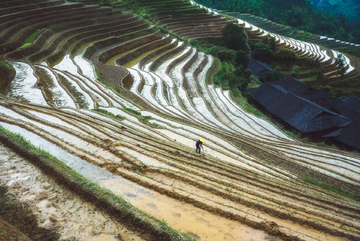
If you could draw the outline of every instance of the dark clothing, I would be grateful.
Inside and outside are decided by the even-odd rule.
[[[201,152],[202,144],[203,144],[199,139],[196,143],[196,152],[200,154],[201,154]]]

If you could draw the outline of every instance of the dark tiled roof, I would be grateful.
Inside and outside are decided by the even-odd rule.
[[[270,105],[274,102],[276,101],[287,93],[287,91],[278,86],[275,86],[268,82],[264,82],[262,85],[256,88],[249,89],[249,91],[254,97],[262,106],[266,107]]]
[[[328,105],[333,109],[340,113],[341,113],[348,108],[352,108],[352,109],[357,111],[360,112],[360,98],[352,96],[350,97],[345,97],[339,98],[335,100],[329,101]]]
[[[341,116],[342,115],[352,120],[355,120],[360,121],[360,112],[355,110],[351,108],[349,108],[345,109],[345,110],[341,112]]]
[[[272,71],[272,68],[265,63],[255,60],[249,64],[248,68],[252,70],[252,74],[256,76],[260,79],[261,78],[263,78],[263,75],[265,71]]]
[[[335,140],[357,149],[360,150],[360,121],[354,120],[347,126],[347,127],[342,129],[341,134],[335,138]]]
[[[289,92],[283,96],[279,99],[267,107],[266,107],[268,111],[289,124],[295,128],[303,133],[310,133],[348,125],[350,121],[349,119],[340,115],[330,111],[310,101],[300,97]]]
[[[333,138],[338,137],[341,133],[343,129],[341,129],[343,128],[339,129],[331,133],[324,136],[322,137],[325,138]]]
[[[281,87],[290,92],[303,98],[310,100],[317,100],[325,98],[328,98],[330,95],[322,91],[315,89],[296,79],[289,76],[285,76],[285,77],[279,80],[273,81],[271,82],[272,84],[281,86]]]

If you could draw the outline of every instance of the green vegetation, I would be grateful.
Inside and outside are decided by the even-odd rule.
[[[33,33],[26,39],[24,44],[17,49],[20,49],[25,48],[31,45],[32,45],[32,44],[37,37],[39,35],[47,29],[44,28],[42,29],[41,29]]]
[[[233,12],[250,13],[284,25],[289,25],[296,29],[300,29],[306,31],[306,37],[310,37],[314,33],[343,40],[359,43],[360,35],[360,24],[352,23],[342,14],[334,15],[327,11],[316,10],[307,0],[292,0],[288,1],[278,0],[224,0],[220,1],[208,0],[198,0],[199,3],[212,8]],[[352,5],[358,7],[360,4]]]
[[[228,49],[239,50],[247,51],[246,50],[246,35],[244,29],[242,28],[237,24],[230,22],[222,29],[222,38],[225,45]]]
[[[325,11],[329,11],[335,14],[346,13],[346,18],[353,22],[358,22],[360,21],[359,8],[360,1],[358,0],[325,0],[319,1],[321,0],[315,0],[311,2],[313,2],[313,6],[318,9]]]
[[[324,189],[340,195],[350,198],[356,201],[360,201],[360,195],[353,194],[347,191],[341,189],[316,180],[311,178],[305,177],[303,177],[303,181],[314,185],[320,187]]]
[[[92,110],[106,115],[115,119],[119,119],[121,121],[125,119],[126,119],[126,117],[119,115],[114,115],[113,113],[109,112],[106,110],[98,108],[94,109],[92,109]]]
[[[0,68],[1,68],[9,72],[13,70],[13,69],[12,65],[9,64],[4,61],[3,60],[0,56]]]
[[[109,190],[102,188],[97,184],[90,181],[85,178],[47,152],[34,146],[28,141],[24,139],[21,135],[12,133],[0,126],[0,141],[4,143],[20,155],[26,156],[28,160],[41,167],[41,169],[49,175],[57,177],[57,181],[64,184],[74,192],[82,196],[97,206],[109,212],[113,217],[117,217],[119,221],[123,223],[129,228],[146,230],[151,234],[154,239],[161,240],[174,240],[175,237],[181,240],[194,240],[187,235],[179,232],[160,220],[144,212],[137,209],[123,199],[123,197],[113,194]]]
[[[149,116],[142,116],[140,112],[137,111],[130,108],[123,108],[124,111],[136,117],[137,118],[143,123],[152,127],[157,128],[160,126],[158,124],[149,122],[149,120],[153,117]]]

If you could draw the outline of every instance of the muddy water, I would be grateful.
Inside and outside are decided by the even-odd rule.
[[[79,198],[76,193],[70,192],[69,190],[55,182],[50,176],[44,175],[41,170],[30,162],[22,158],[10,149],[5,147],[0,142],[0,184],[8,186],[8,192],[14,195],[20,202],[28,204],[40,226],[48,228],[55,228],[61,236],[60,240],[75,240],[79,241],[94,240],[106,240],[113,241],[112,236],[120,237],[124,240],[143,241],[139,233],[131,231],[118,222],[114,222],[112,218],[107,214],[98,209],[94,211],[94,205]],[[8,239],[2,239],[1,240],[8,241]]]
[[[23,120],[23,121],[31,123],[38,127],[40,127],[41,124],[40,123],[27,118],[27,117],[21,115],[16,112],[13,111],[4,107],[0,106],[0,113],[2,113],[10,117],[17,119]],[[68,128],[79,132],[83,134],[88,134],[83,131],[79,129],[78,128],[68,124],[55,117],[48,118],[54,121],[52,122],[63,126]],[[36,115],[37,113],[41,114],[42,113],[31,111],[27,111],[30,112],[32,114]]]
[[[132,121],[139,123],[139,120],[135,117],[131,115],[126,112],[119,109],[118,108],[110,107],[104,108],[106,107],[101,107],[101,109],[103,109],[114,114],[115,115],[119,115],[123,116]]]
[[[34,121],[29,120],[28,122],[35,124],[38,127],[65,141],[67,143],[75,146],[78,148],[85,150],[85,151],[94,155],[102,158],[120,163],[122,160],[108,151],[105,150],[94,145],[75,136],[68,133],[48,126]],[[108,137],[108,139],[110,139],[111,140],[112,139]]]
[[[64,78],[69,82],[71,83],[71,86],[75,87],[78,93],[79,91],[82,96],[80,98],[86,103],[84,103],[87,107],[85,108],[94,108],[94,102],[90,95],[81,88],[83,86],[81,86],[76,82],[74,81],[66,75],[59,71],[55,71],[55,73],[56,73]]]
[[[335,178],[351,183],[359,185],[359,181],[356,181],[356,182],[338,174],[339,173],[341,173],[343,175],[354,178],[358,180],[359,180],[359,174],[356,174],[352,172],[345,170],[338,170],[341,168],[337,168],[333,166],[331,167],[325,164],[320,164],[322,165],[317,166],[294,159],[292,159],[292,160],[301,164],[308,167],[308,168],[316,170],[320,172],[320,173],[324,173],[334,178]],[[292,157],[293,155],[286,154],[287,156]],[[323,168],[327,168],[331,170],[333,171],[326,170]]]
[[[98,87],[91,81],[90,81],[82,76],[78,73],[78,68],[73,62],[69,55],[66,55],[61,61],[61,62],[55,65],[54,68],[57,69],[64,71],[67,71],[72,74],[76,76],[83,82],[84,82],[91,87],[96,90],[98,90]],[[94,91],[91,91],[94,95],[95,96],[98,103],[103,106],[108,106],[107,101],[101,96],[98,94],[92,92]]]
[[[319,238],[319,240],[339,240],[336,238],[330,238],[325,235],[314,230],[306,229],[302,227],[299,229],[300,226],[268,215],[268,214],[259,210],[248,207],[237,202],[212,193],[206,190],[189,184],[177,179],[171,178],[161,174],[155,173],[146,173],[145,175],[149,176],[160,182],[170,186],[177,189],[183,190],[203,198],[207,199],[212,202],[221,203],[229,208],[233,208],[260,218],[270,221],[275,221],[281,226],[288,228],[292,230],[301,231],[301,233],[305,234],[311,237]],[[253,198],[258,201],[257,197]]]
[[[285,150],[287,153],[286,155],[290,156],[294,156],[299,159],[306,161],[309,161],[317,165],[324,166],[339,172],[346,172],[343,174],[353,176],[353,178],[356,178],[360,180],[359,175],[360,177],[360,167],[357,165],[352,165],[351,163],[345,162],[341,160],[334,160],[334,159],[330,157],[324,158],[314,155],[302,152],[300,156],[299,153],[300,152],[287,149]],[[290,153],[292,154],[287,154]]]
[[[20,133],[34,145],[50,153],[88,179],[111,191],[117,195],[123,195],[125,200],[129,201],[134,206],[160,219],[164,219],[173,227],[198,239],[210,241],[229,240],[268,240],[273,238],[262,231],[256,230],[240,223],[218,216],[197,208],[191,205],[168,197],[146,188],[140,186],[121,177],[113,175],[106,170],[91,164],[67,152],[55,145],[34,134],[16,126],[4,123],[0,123],[0,125],[9,130],[16,133]]]
[[[86,239],[86,241],[117,241],[121,240],[117,238],[113,235],[101,234],[102,235],[97,235],[93,237]]]
[[[47,68],[42,66],[37,66],[36,65],[37,69],[41,69],[46,80],[49,89],[52,93],[53,94],[52,98],[56,106],[60,107],[64,107],[66,106],[74,108],[76,108],[74,101],[61,85],[60,85],[58,80],[54,74],[51,70]]]
[[[89,115],[92,116],[98,117],[98,118],[107,120],[116,124],[119,125],[122,123],[126,124],[126,125],[131,127],[134,131],[140,130],[144,132],[159,138],[161,139],[165,139],[165,138],[158,134],[148,129],[134,123],[129,121],[130,120],[124,120],[120,123],[112,119],[101,115],[94,112],[82,109],[80,111]]]
[[[229,93],[228,91],[224,91],[224,95],[226,102],[228,103],[229,109],[230,107],[235,114],[236,112],[235,113],[236,108],[238,111],[237,113],[240,113],[246,116],[252,120],[253,120],[252,123],[258,123],[258,126],[262,128],[264,128],[273,135],[280,136],[278,137],[284,138],[288,140],[293,141],[292,139],[287,136],[268,122],[267,121],[253,115],[244,111],[243,109],[234,103],[230,97]]]
[[[197,79],[199,86],[199,90],[201,94],[201,96],[211,108],[214,113],[219,117],[219,121],[221,121],[228,129],[232,129],[231,131],[238,133],[241,133],[245,131],[243,130],[236,125],[228,116],[224,115],[220,107],[215,104],[208,91],[206,84],[206,75],[213,63],[213,57],[209,55],[208,57],[207,55],[208,61],[208,62],[201,72],[198,74]],[[215,118],[215,116],[212,117]]]
[[[244,154],[240,152],[232,152],[225,149],[220,149],[224,152],[228,154],[229,155],[224,155],[220,153],[222,158],[226,158],[221,160],[226,160],[230,162],[239,166],[241,166],[251,170],[255,170],[256,171],[264,174],[263,170],[283,176],[284,178],[288,178],[280,174],[273,170],[259,164],[253,161],[252,162],[252,157],[248,156],[248,157],[238,154]],[[199,136],[197,135],[182,129],[175,129],[166,124],[162,122],[156,121],[154,121],[154,123],[158,123],[159,125],[164,126],[168,129],[175,134],[180,133],[188,137],[188,139],[192,138],[192,141],[187,141],[187,142],[192,148],[191,143],[195,143],[194,142],[195,139],[199,139]],[[210,147],[214,152],[218,147],[219,149],[219,146],[212,142],[207,138],[205,145],[203,145],[207,147],[206,150],[210,150]],[[174,138],[177,140],[175,136],[171,137],[169,138]],[[217,157],[221,159],[218,155]]]
[[[130,89],[130,91],[139,96],[138,89],[139,86],[142,81],[142,75],[136,70],[131,68],[127,68],[127,69],[130,73],[133,78],[133,80],[134,80],[132,85]]]
[[[127,120],[124,120],[123,123],[129,126],[133,127],[133,129],[137,129],[143,131],[145,133],[147,133],[160,139],[162,139],[166,140],[165,138],[158,134],[143,127],[135,124]]]
[[[199,52],[197,57],[195,61],[185,73],[185,75],[189,88],[186,90],[196,110],[208,120],[218,126],[226,130],[230,131],[229,127],[225,125],[214,116],[210,111],[201,95],[198,93],[197,84],[195,80],[194,75],[195,70],[199,67],[200,63],[205,59],[205,54],[201,52]],[[197,77],[200,78],[200,76]]]
[[[63,121],[56,117],[45,114],[40,112],[29,110],[27,111],[40,118],[56,124],[62,125],[71,129],[73,129],[82,133],[88,135],[88,133],[84,133],[84,131],[83,131],[64,121]],[[81,125],[88,129],[93,133],[94,137],[98,137],[107,138],[107,136],[97,130],[96,130],[90,126],[85,124],[86,123],[78,122],[77,124]],[[72,120],[70,120],[70,124]]]
[[[244,135],[251,136],[255,138],[258,133],[254,130],[252,128],[246,121],[241,118],[236,117],[235,115],[226,108],[226,106],[220,99],[217,95],[215,89],[212,85],[208,85],[209,93],[214,100],[214,101],[227,117],[235,123],[240,128],[239,132]]]
[[[229,149],[231,150],[238,151],[238,149],[232,145],[225,141],[215,136],[214,135],[199,129],[192,127],[184,125],[180,123],[163,118],[151,112],[145,111],[141,111],[142,115],[147,115],[164,122],[167,123],[169,123],[174,126],[179,128],[183,128],[184,130],[188,130],[194,133],[197,133],[198,135],[203,137],[207,137],[211,139],[215,142],[219,143],[225,146]],[[151,123],[154,120],[150,120]]]
[[[155,79],[147,72],[140,69],[139,70],[139,65],[137,65],[132,68],[136,70],[142,75],[143,79],[144,77],[145,84],[141,93],[140,92],[141,96],[142,96],[156,108],[163,111],[168,112],[163,107],[154,97],[152,93],[152,89],[154,85],[155,81]]]
[[[206,146],[206,141],[204,144],[204,149],[203,153],[207,154],[220,159],[220,160],[228,162],[235,164],[239,166],[243,166],[250,169],[253,169],[249,164],[247,166],[246,164],[228,156],[218,152]],[[193,146],[195,145],[195,141],[172,132],[171,131],[159,129],[159,131],[163,133],[169,137],[169,138],[174,139],[182,144],[186,145],[192,148],[196,148]],[[254,169],[255,170],[260,173],[270,176],[269,174],[265,173],[258,169]],[[194,155],[199,155],[195,153]],[[262,168],[265,169],[267,168]]]
[[[132,156],[139,160],[143,163],[150,166],[160,167],[173,170],[176,171],[180,171],[180,170],[165,164],[155,159],[137,152],[133,150],[121,146],[117,146],[116,148],[127,153]]]
[[[144,85],[143,89],[141,93],[141,95],[157,109],[167,113],[169,114],[169,111],[168,111],[160,104],[159,103],[154,96],[153,97],[152,90],[153,86],[151,85]]]
[[[161,78],[155,74],[151,73],[149,73],[154,79],[156,83],[156,98],[159,103],[164,106],[169,105],[169,104],[168,100],[166,100],[163,94],[163,84]]]
[[[224,218],[199,209],[191,205],[165,196],[148,189],[142,187],[136,186],[132,183],[122,183],[120,187],[117,179],[110,180],[101,182],[102,185],[117,194],[124,195],[124,198],[129,201],[138,208],[160,219],[164,219],[168,224],[177,229],[188,234],[194,238],[202,240],[212,241],[227,240],[254,240],[267,240],[271,237],[262,231],[256,230],[231,220],[228,220]]]
[[[168,66],[174,59],[168,59],[158,67],[158,68],[154,73],[160,78],[156,80],[158,81],[165,82],[168,87],[168,91],[169,101],[176,110],[175,114],[176,113],[178,113],[181,117],[185,117],[187,119],[192,120],[192,118],[185,114],[186,112],[180,104],[174,89],[174,84],[172,79],[165,73]],[[180,58],[184,53],[185,55],[186,51],[182,51],[182,52],[177,55],[176,55],[175,59]],[[146,65],[144,69],[148,68]],[[181,44],[180,42],[178,46],[182,45]]]
[[[191,116],[204,123],[215,127],[215,125],[211,122],[204,118],[202,111],[203,110],[198,110],[191,104],[189,99],[187,93],[183,87],[183,77],[182,72],[183,68],[188,62],[196,53],[196,50],[189,47],[187,48],[186,48],[184,52],[185,54],[191,51],[191,54],[187,57],[178,63],[174,68],[170,70],[169,75],[174,83],[177,87],[177,94],[187,111]],[[171,96],[172,100],[175,99],[176,96],[172,94]]]
[[[2,93],[8,97],[23,101],[27,103],[46,105],[48,105],[44,98],[40,89],[35,86],[37,79],[33,74],[33,69],[27,64],[20,62],[13,62],[9,61],[9,63],[13,65],[14,69],[16,70],[16,74],[14,80],[5,88],[0,91]]]

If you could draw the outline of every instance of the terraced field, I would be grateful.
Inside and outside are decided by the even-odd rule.
[[[22,186],[29,176],[27,165],[16,164],[17,154],[23,155],[23,163],[35,163],[39,169],[51,176],[87,203],[86,207],[97,206],[111,214],[103,220],[111,219],[112,228],[99,230],[97,221],[86,225],[79,220],[79,232],[87,235],[73,234],[52,218],[46,224],[59,228],[62,238],[75,237],[80,240],[96,240],[100,234],[112,241],[115,234],[119,240],[130,238],[153,240],[360,240],[360,205],[358,201],[327,191],[304,181],[305,176],[360,195],[360,158],[359,154],[312,146],[293,140],[272,124],[245,111],[233,102],[229,92],[205,83],[217,71],[218,65],[212,57],[159,32],[157,28],[135,15],[117,8],[60,1],[34,2],[0,0],[0,20],[1,56],[16,69],[15,79],[3,90],[0,99],[0,140],[2,144],[0,171],[1,182],[20,196],[24,193],[36,200],[36,192]],[[220,36],[221,28],[228,20],[184,1],[174,1],[171,10],[167,8],[169,1],[139,1],[133,4],[152,12],[152,16],[176,34],[190,38],[200,38],[206,36]],[[332,64],[332,58],[315,45],[295,42],[274,34],[280,44],[293,48],[297,46],[304,56],[320,59],[324,63]],[[18,133],[35,146],[53,155],[45,157],[22,147],[24,144],[8,132]],[[248,32],[257,31],[259,37],[271,34],[239,20],[229,19],[244,25]],[[206,138],[203,155],[194,153],[194,144],[200,138]],[[41,220],[48,220],[46,212],[33,208]],[[38,186],[41,178],[31,178],[33,184]],[[62,221],[73,219],[65,215],[68,211],[63,211]],[[191,30],[186,21],[195,23]],[[55,199],[43,197],[50,203]],[[170,226],[180,231],[173,231]]]
[[[358,68],[359,64],[359,60],[357,57],[339,52],[331,49],[332,48],[337,48],[351,50],[359,50],[360,45],[314,34],[311,36],[306,37],[306,42],[292,38],[302,34],[290,27],[282,25],[260,17],[248,14],[243,14],[235,12],[226,13],[236,18],[239,22],[246,30],[251,39],[260,40],[264,37],[274,37],[278,45],[287,48],[294,50],[301,58],[307,58],[320,61],[323,71],[324,77],[328,78],[325,83],[339,90],[342,90],[348,93],[352,93],[351,91],[358,90],[359,77],[360,75]],[[317,80],[315,71],[312,73],[306,72],[300,76],[300,80],[304,81],[316,88],[319,84]],[[339,54],[343,55],[345,63],[345,75],[341,76],[335,60]]]

